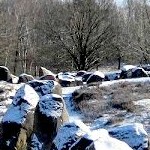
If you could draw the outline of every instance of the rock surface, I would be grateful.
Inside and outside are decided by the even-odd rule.
[[[53,80],[32,80],[34,81],[30,81],[28,84],[33,87],[36,92],[37,92],[40,97],[48,94],[57,94],[61,96],[62,96],[62,89],[59,83]],[[68,112],[66,108],[66,105],[63,99],[62,98],[63,106],[63,120],[64,122],[68,122],[69,118]]]
[[[88,85],[93,85],[98,84],[102,82],[104,80],[105,76],[102,72],[96,71],[94,73],[90,75],[86,82]]]
[[[8,68],[4,66],[0,66],[0,81],[3,81],[12,82],[12,79],[11,74]]]
[[[39,100],[39,96],[38,95],[33,88],[28,85],[23,85],[17,92],[14,98],[12,103],[6,113],[3,118],[2,125],[3,131],[2,136],[3,134],[2,145],[2,149],[6,149],[4,150],[10,149],[10,150],[15,148],[16,147],[18,149],[23,148],[21,149],[26,149],[27,145],[27,141],[30,136],[33,129],[33,125],[34,119],[33,112]]]
[[[89,130],[87,126],[81,122],[76,122],[72,123],[68,123],[61,127],[58,132],[56,137],[53,142],[51,150],[69,150],[70,147],[80,138],[85,134],[88,132],[89,132]]]
[[[112,128],[109,130],[109,134],[115,138],[116,138],[127,143],[131,147],[135,150],[141,150],[148,149],[148,136],[142,124],[138,123],[133,123],[135,124],[125,124],[121,126],[119,126]]]
[[[63,109],[63,102],[62,97],[56,94],[48,94],[42,97],[41,98],[36,108],[35,112],[34,125],[34,129],[32,137],[31,148],[32,149],[37,149],[41,150],[45,149],[46,150],[50,149],[52,142],[52,141],[56,135],[59,128],[63,123],[62,117]],[[40,144],[37,143],[42,143]],[[36,139],[38,140],[35,140]]]
[[[49,70],[43,67],[40,67],[39,72],[39,77],[47,75],[50,75],[55,76],[55,74]]]
[[[34,89],[38,94],[40,97],[45,95],[48,94],[54,93],[55,94],[62,95],[62,91],[61,87],[59,83],[53,80],[35,80],[28,82],[29,85],[34,88]]]
[[[59,130],[57,135],[55,139],[54,140],[51,150],[84,150],[88,149],[95,150],[101,150],[99,149],[106,150],[133,150],[127,144],[114,138],[110,137],[107,130],[103,129],[92,131],[90,131],[88,127],[81,122],[74,122],[76,123],[72,123],[66,124]]]
[[[24,73],[20,75],[19,76],[18,83],[27,83],[29,81],[34,80],[34,77],[31,75]]]

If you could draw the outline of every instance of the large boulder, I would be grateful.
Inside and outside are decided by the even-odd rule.
[[[84,85],[83,84],[83,79],[82,81],[83,78],[82,77],[87,74],[87,72],[83,70],[81,70],[77,72],[75,78],[75,82],[76,86]]]
[[[70,84],[74,85],[75,83],[75,79],[72,75],[63,73],[59,73],[57,76],[57,78],[59,82],[62,87],[67,87],[72,85]]]
[[[94,73],[89,76],[89,78],[88,78],[86,83],[88,84],[86,85],[95,85],[99,84],[104,80],[105,76],[102,72],[96,71]]]
[[[88,127],[83,123],[79,121],[76,122],[68,123],[62,126],[59,130],[56,137],[55,138],[53,142],[51,150],[69,150],[70,147],[79,139],[85,134],[90,131]]]
[[[31,75],[24,73],[20,75],[19,76],[18,83],[26,83],[32,80],[34,80],[34,77]]]
[[[121,70],[120,78],[122,79],[131,78],[144,77],[148,77],[149,75],[148,74],[143,68],[131,65],[126,65],[122,67]]]
[[[29,85],[34,88],[34,89],[38,94],[40,97],[48,94],[57,94],[61,96],[62,96],[62,89],[59,83],[53,80],[35,80],[28,82]],[[67,111],[65,102],[62,98],[63,106],[64,106],[63,109],[63,120],[64,122],[68,122],[69,120],[69,118],[68,111]]]
[[[104,129],[99,129],[101,130],[96,130],[92,132],[86,134],[77,141],[71,146],[69,150],[101,150],[99,149],[106,150],[132,150],[132,148],[130,147],[124,142],[118,140],[109,136],[108,131]]]
[[[56,77],[52,75],[46,75],[39,77],[38,81],[39,80],[52,80],[56,81]]]
[[[146,64],[144,65],[143,65],[138,66],[142,68],[146,71],[150,71],[150,64]]]
[[[145,77],[149,77],[148,73],[142,68],[138,67],[133,69],[132,70],[132,78]]]
[[[92,73],[93,72],[86,72],[82,77],[82,82],[86,82],[88,78],[89,78]]]
[[[77,122],[73,123],[70,123],[66,124],[59,130],[57,135],[53,142],[53,144],[51,150],[98,150],[102,149],[103,150],[132,150],[127,144],[114,138],[110,137],[107,130],[103,129],[92,131],[84,124],[81,122]]]
[[[9,150],[13,150],[17,149],[18,150],[27,148],[27,141],[30,137],[33,129],[34,116],[33,114],[36,106],[39,100],[39,96],[38,95],[33,88],[26,84],[19,88],[14,98],[12,103],[7,111],[4,116],[2,122],[2,127],[3,131],[2,136],[2,149]]]
[[[125,124],[121,126],[119,126],[112,128],[109,130],[109,134],[113,137],[125,142],[131,147],[135,150],[144,150],[148,149],[148,136],[142,124],[138,123],[133,123],[135,124]]]
[[[11,74],[8,68],[4,66],[0,66],[0,81],[3,81],[12,82],[12,79]]]
[[[55,74],[49,70],[43,67],[40,67],[39,72],[39,77],[47,75],[51,75],[55,77]]]
[[[121,71],[120,70],[118,71],[109,72],[105,73],[105,79],[103,80],[107,81],[116,80],[120,78],[120,75]]]
[[[0,81],[0,125],[2,121],[2,119],[8,108],[12,102],[13,97],[14,97],[16,92],[21,86],[21,84],[12,84],[5,81]]]
[[[86,71],[82,70],[81,70],[77,72],[76,75],[77,76],[79,77],[80,75],[81,77],[86,74]]]
[[[62,95],[62,91],[61,87],[59,83],[53,80],[35,80],[28,82],[29,85],[34,88],[34,89],[38,94],[40,96],[44,96],[44,95],[53,93],[55,94]]]
[[[136,66],[132,65],[125,65],[121,68],[121,72],[120,77],[122,79],[131,78],[132,76],[132,69],[137,68]]]
[[[36,108],[35,115],[34,128],[34,132],[32,136],[31,147],[32,150],[36,149],[41,150],[45,149],[46,150],[50,149],[51,147],[52,142],[56,135],[59,128],[63,123],[63,116],[62,118],[64,104],[63,103],[62,97],[56,94],[48,94],[46,95],[41,97],[41,98]],[[38,139],[38,143],[35,140],[35,138]],[[38,145],[39,142],[40,144]]]

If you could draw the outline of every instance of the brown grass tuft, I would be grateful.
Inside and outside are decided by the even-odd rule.
[[[76,91],[76,95],[78,95],[78,98],[74,97],[75,106],[85,115],[86,121],[87,122],[93,121],[94,119],[98,118],[104,114],[114,113],[120,111],[132,112],[136,112],[137,110],[136,106],[134,105],[134,101],[140,100],[143,99],[148,99],[150,96],[150,83],[136,83],[122,82],[124,83],[119,83],[113,84],[109,86],[104,86],[89,88],[87,87]]]

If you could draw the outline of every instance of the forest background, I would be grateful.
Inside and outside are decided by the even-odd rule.
[[[133,64],[139,65],[140,64],[150,64],[150,6],[148,0],[123,0],[122,5],[117,5],[115,0],[34,0],[0,0],[0,65],[4,65],[8,67],[13,74],[17,75],[23,72],[36,75],[37,71],[36,70],[41,66],[45,67],[55,72],[63,71],[82,70],[89,70],[104,66],[115,66],[119,69],[122,63]]]

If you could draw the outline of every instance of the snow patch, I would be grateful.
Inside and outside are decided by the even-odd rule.
[[[102,82],[103,83],[99,86],[109,86],[115,84],[127,82],[130,83],[146,83],[150,82],[150,77],[140,77],[142,78],[137,78],[127,79],[123,79],[110,81],[106,81]]]
[[[103,129],[98,129],[100,130],[96,130],[90,133],[91,134],[86,134],[84,137],[90,140],[93,140],[94,142],[95,149],[98,150],[101,148],[103,150],[132,150],[127,144],[114,138],[110,137],[107,130]]]
[[[58,74],[58,77],[60,80],[74,82],[75,80],[75,78],[74,77],[70,75]]]
[[[131,70],[129,69],[138,68],[136,66],[132,65],[126,65],[122,67],[121,70],[126,71]]]
[[[109,132],[112,136],[127,143],[128,144],[133,148],[137,150],[143,150],[143,149],[148,147],[148,140],[147,133],[144,128],[142,124],[138,123],[134,123],[132,124],[123,124],[125,125],[115,127],[110,129]]]
[[[72,142],[74,143],[77,139],[79,137],[84,135],[88,129],[81,121],[77,121],[75,122],[64,124],[65,125],[61,128],[60,128],[56,137],[54,140],[54,142],[57,148],[57,150],[62,150],[63,148],[67,148],[66,147],[67,142],[70,147]]]
[[[30,111],[34,108],[35,108],[39,100],[39,96],[38,95],[33,88],[26,84],[24,85],[19,89],[18,90],[14,98],[12,103],[6,113],[3,118],[3,122],[14,122],[18,124],[22,124],[25,120],[28,113]]]
[[[56,94],[48,94],[46,95],[41,97],[40,101],[39,102],[39,109],[41,113],[46,115],[48,117],[52,116],[56,118],[60,117],[62,113],[63,109],[62,97]],[[57,99],[60,99],[58,102]]]
[[[96,71],[90,76],[95,75],[102,77],[100,78],[105,78],[105,76],[102,72],[98,71]]]

